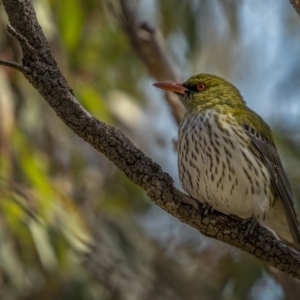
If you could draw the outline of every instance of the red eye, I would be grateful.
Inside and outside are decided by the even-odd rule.
[[[197,90],[199,91],[203,91],[206,87],[207,86],[203,83],[201,83],[197,85]]]

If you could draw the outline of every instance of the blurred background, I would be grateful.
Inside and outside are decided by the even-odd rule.
[[[150,202],[144,191],[130,182],[113,164],[78,137],[65,126],[33,87],[16,70],[0,67],[0,299],[101,299],[114,300],[187,299],[299,299],[300,289],[299,282],[260,262],[251,256],[223,243],[205,237],[195,230],[181,223]],[[299,213],[300,179],[300,86],[299,82],[300,70],[300,18],[288,1],[232,0],[111,0],[32,0],[38,19],[49,42],[53,55],[81,104],[93,115],[103,121],[119,128],[141,149],[173,177],[178,188],[176,141],[178,124],[183,112],[177,99],[154,88],[151,83],[160,80],[185,80],[192,75],[203,72],[219,75],[234,83],[240,90],[249,106],[263,117],[273,128],[278,149],[293,188],[297,208]],[[0,57],[20,62],[22,57],[18,43],[5,32],[6,14],[0,5]]]

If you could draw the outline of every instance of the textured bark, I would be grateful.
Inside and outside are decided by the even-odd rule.
[[[251,254],[284,272],[292,276],[300,279],[300,254],[274,238],[272,234],[262,227],[257,225],[252,234],[244,235],[250,225],[237,218],[232,218],[217,212],[209,212],[205,214],[201,204],[197,204],[193,199],[185,195],[174,187],[172,178],[166,173],[162,171],[161,167],[154,162],[133,145],[129,139],[119,130],[96,119],[85,110],[78,102],[74,96],[66,80],[60,72],[54,59],[51,54],[48,44],[38,23],[30,0],[3,0],[3,4],[9,18],[10,25],[17,31],[9,30],[19,41],[23,51],[22,65],[18,68],[35,88],[36,88],[66,125],[96,149],[105,155],[135,183],[145,190],[150,198],[165,211],[182,221],[197,229],[203,234],[234,246]]]

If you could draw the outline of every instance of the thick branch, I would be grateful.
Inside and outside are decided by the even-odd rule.
[[[133,145],[130,141],[120,130],[107,125],[91,116],[78,102],[73,95],[65,79],[57,67],[44,36],[38,23],[30,0],[3,0],[3,4],[8,15],[12,27],[25,38],[36,51],[39,56],[37,60],[24,49],[23,65],[32,71],[23,74],[40,93],[63,121],[77,134],[99,151],[104,154],[134,182],[145,190],[151,199],[164,210],[180,220],[199,230],[204,234],[237,247],[251,254],[286,273],[300,279],[300,254],[274,238],[270,232],[259,226],[250,236],[245,236],[247,225],[239,219],[234,219],[217,212],[204,215],[200,203],[198,209],[195,201],[182,193],[174,187],[172,178],[166,173],[162,171],[160,167]]]

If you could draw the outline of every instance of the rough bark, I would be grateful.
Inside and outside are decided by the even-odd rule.
[[[182,221],[197,229],[203,234],[234,246],[255,256],[259,259],[296,278],[300,279],[300,254],[279,241],[266,229],[257,225],[252,234],[245,235],[248,225],[240,219],[227,216],[217,212],[211,212],[203,210],[203,206],[181,192],[174,187],[172,178],[166,173],[162,171],[161,167],[135,147],[132,143],[121,131],[98,120],[90,114],[79,104],[66,80],[59,70],[36,18],[35,12],[30,0],[3,0],[3,5],[9,18],[10,25],[9,32],[16,37],[20,43],[23,53],[22,65],[11,64],[10,66],[20,70],[28,80],[39,92],[68,127],[96,149],[104,154],[109,159],[135,183],[146,191],[151,200],[167,212]],[[6,61],[1,64],[10,65]]]

